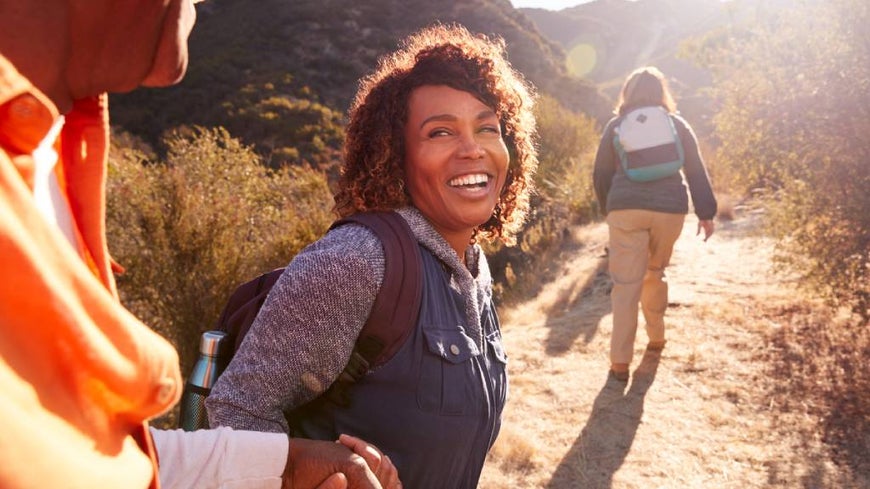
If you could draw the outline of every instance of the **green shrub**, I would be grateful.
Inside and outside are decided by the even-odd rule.
[[[228,296],[238,284],[260,273],[287,263],[292,256],[323,233],[331,221],[331,196],[322,173],[301,167],[287,168],[277,171],[267,169],[249,147],[243,146],[223,129],[197,129],[186,135],[178,133],[166,137],[168,152],[165,162],[152,161],[143,151],[128,146],[111,148],[107,215],[110,248],[115,258],[127,271],[117,279],[122,300],[131,311],[170,340],[179,349],[183,372],[187,372],[195,357],[198,335],[213,326]]]
[[[344,137],[343,114],[324,105],[307,99],[277,93],[273,90],[264,90],[242,90],[235,100],[227,104],[229,115],[226,119],[226,125],[233,135],[252,145],[270,167],[275,168],[289,164],[298,165],[305,162],[316,168],[337,172],[340,149]]]
[[[520,296],[532,293],[545,274],[539,273],[563,243],[570,225],[588,221],[595,215],[597,206],[592,184],[592,167],[600,135],[593,120],[587,116],[573,113],[551,97],[541,96],[536,107],[536,116],[539,138],[539,166],[535,179],[536,193],[532,198],[531,212],[527,223],[517,237],[517,246],[508,248],[498,245],[489,245],[486,250],[499,293],[506,297]],[[524,280],[514,280],[515,276],[522,276]]]
[[[582,222],[595,216],[597,206],[592,183],[592,168],[600,136],[594,120],[586,115],[574,113],[563,107],[556,99],[542,95],[536,108],[536,117],[540,141],[539,148],[539,167],[535,180],[540,197],[546,202],[558,208],[564,208],[572,221]]]
[[[780,15],[766,16],[761,8],[754,28],[740,28],[710,44],[715,75],[714,93],[723,104],[715,122],[720,143],[719,164],[729,168],[724,172],[739,189],[763,196],[770,212],[769,229],[779,240],[777,263],[780,268],[800,276],[802,284],[828,299],[833,306],[847,306],[865,319],[870,319],[870,204],[868,163],[870,152],[870,64],[858,61],[870,57],[870,43],[855,40],[867,39],[866,26],[870,19],[870,6],[864,0],[831,0],[824,2],[807,2]]]

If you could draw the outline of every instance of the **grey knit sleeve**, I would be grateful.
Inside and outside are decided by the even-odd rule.
[[[604,130],[597,150],[593,168],[593,186],[599,205],[599,210],[602,215],[607,215],[607,202],[614,174],[616,173],[617,157],[613,142],[614,132],[618,118],[614,118],[609,121]]]
[[[335,229],[300,253],[293,259],[268,296],[264,305],[232,361],[215,385],[206,403],[211,427],[228,426],[237,429],[277,432],[289,432],[283,411],[302,405],[324,392],[338,376],[348,361],[354,344],[369,314],[382,281],[384,270],[384,252],[378,238],[364,226],[349,224]]]
[[[698,145],[697,139],[691,126],[680,115],[673,115],[684,148],[685,158],[684,172],[691,196],[696,215],[702,220],[713,219],[717,212],[717,201],[714,195],[708,173]]]

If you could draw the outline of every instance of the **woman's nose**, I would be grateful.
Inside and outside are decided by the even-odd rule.
[[[460,156],[464,158],[477,159],[483,158],[486,155],[482,145],[473,137],[469,136],[462,139],[460,151]]]

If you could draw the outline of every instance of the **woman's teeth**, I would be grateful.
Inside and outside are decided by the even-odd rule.
[[[485,174],[472,174],[470,175],[464,175],[450,180],[449,185],[452,187],[485,187],[489,180],[489,176]]]

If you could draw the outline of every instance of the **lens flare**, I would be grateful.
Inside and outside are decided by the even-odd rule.
[[[568,52],[566,61],[568,69],[572,74],[582,77],[584,77],[594,70],[597,63],[597,52],[594,46],[588,43],[577,43]]]

